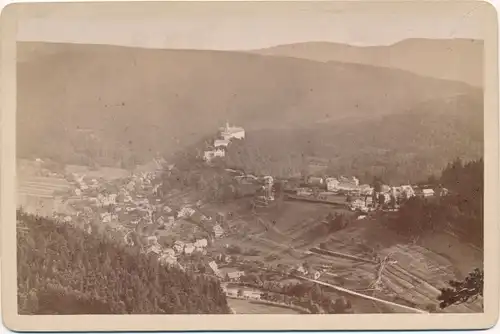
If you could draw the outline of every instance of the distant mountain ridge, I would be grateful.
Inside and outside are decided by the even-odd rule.
[[[474,103],[459,103],[446,109],[458,115],[467,112],[482,113],[482,90],[463,83],[420,76],[403,70],[340,62],[323,62],[279,56],[266,56],[244,52],[146,49],[95,45],[18,43],[18,54],[23,58],[18,63],[17,153],[20,158],[46,157],[65,163],[86,164],[93,160],[102,165],[133,164],[148,161],[160,153],[167,156],[186,149],[207,136],[213,135],[221,125],[228,121],[253,132],[263,130],[268,132],[321,127],[323,133],[339,133],[350,124],[355,123],[360,135],[376,120],[393,115],[404,118],[405,113],[416,113],[415,118],[427,119],[442,108],[440,102],[463,96],[470,97]],[[394,135],[395,151],[399,141],[404,151],[407,132],[400,131]],[[350,150],[367,150],[361,142],[348,146]],[[438,136],[432,139],[432,146],[438,146],[444,139]],[[418,114],[421,105],[429,102],[426,113]],[[380,135],[386,132],[381,122]],[[474,149],[464,145],[466,152]],[[384,145],[382,141],[374,146]],[[390,126],[397,127],[397,122]]]
[[[355,63],[401,69],[422,75],[436,78],[464,82],[477,87],[483,87],[483,62],[484,44],[482,40],[466,39],[443,39],[439,40],[425,39],[407,39],[392,45],[384,46],[353,46],[345,44],[325,42],[308,42],[283,45],[252,51],[257,54],[275,56],[284,56],[323,62],[335,61]]]

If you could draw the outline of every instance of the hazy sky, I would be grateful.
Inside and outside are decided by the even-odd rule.
[[[89,4],[67,6],[60,4],[53,7],[40,7],[36,14],[20,21],[18,25],[18,40],[110,44],[159,48],[246,50],[296,42],[323,41],[346,43],[354,45],[387,45],[409,38],[473,38],[482,39],[484,35],[481,18],[485,10],[492,10],[483,2],[457,2],[453,1],[435,2],[411,1],[395,3],[370,2],[363,3],[343,2],[273,2],[188,2],[152,3],[126,6],[109,4],[91,12]]]

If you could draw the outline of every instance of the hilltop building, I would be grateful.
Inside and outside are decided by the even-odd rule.
[[[203,159],[207,162],[211,162],[214,158],[218,157],[222,158],[225,157],[225,150],[219,147],[212,150],[208,150],[204,152],[203,157]]]
[[[226,126],[220,129],[220,134],[223,139],[227,141],[231,140],[232,139],[244,139],[245,137],[245,131],[242,127],[238,127],[230,126],[229,123],[226,123]]]
[[[227,147],[229,145],[230,141],[225,139],[215,139],[214,142],[213,146],[216,148],[223,147]]]

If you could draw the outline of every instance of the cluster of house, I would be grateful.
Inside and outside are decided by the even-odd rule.
[[[231,282],[235,283],[239,282],[241,277],[245,275],[245,272],[240,270],[228,268],[219,268],[216,262],[212,260],[209,264],[209,266],[212,270],[215,276],[216,276],[221,280],[225,282]]]
[[[320,177],[310,176],[307,181],[308,185],[326,189],[328,191],[333,192],[337,192],[344,191],[346,192],[359,190],[367,185],[359,186],[359,179],[353,176],[349,178],[344,176],[340,176],[339,178],[331,177]]]
[[[247,299],[260,300],[261,298],[262,292],[259,290],[250,288],[242,287],[234,286],[236,287],[231,287],[225,284],[223,284],[222,286],[221,284],[222,290],[226,295],[226,296],[234,298],[243,298]]]
[[[134,232],[129,232],[125,237],[125,242],[130,245],[134,245],[137,241],[142,244],[144,253],[148,254],[152,253],[157,255],[159,261],[163,264],[173,265],[178,264],[177,258],[182,255],[190,255],[197,253],[204,255],[207,253],[208,241],[206,238],[199,239],[194,242],[184,242],[180,240],[176,240],[171,246],[168,242],[164,242],[162,238],[170,236],[163,233],[155,233],[152,235],[142,235],[135,239],[131,234]]]
[[[241,140],[245,138],[245,131],[243,127],[230,126],[229,123],[226,123],[225,127],[220,128],[218,136],[203,154],[203,158],[206,162],[210,162],[217,157],[221,158],[225,157],[226,150],[233,139]]]
[[[391,203],[393,201],[395,208],[401,202],[415,196],[423,197],[442,196],[448,194],[448,190],[440,186],[437,190],[430,186],[419,186],[403,185],[397,186],[381,185],[377,191],[371,186],[367,184],[359,184],[359,180],[355,177],[346,177],[342,176],[338,178],[330,177],[318,177],[312,176],[307,179],[307,185],[296,189],[296,195],[302,197],[311,197],[327,200],[329,196],[340,193],[349,195],[350,199],[348,204],[351,209],[367,212]]]
[[[320,177],[312,176],[307,179],[305,186],[297,188],[296,191],[297,196],[310,196],[319,194],[318,191],[321,190],[323,195],[329,194],[347,193],[351,194],[355,193],[362,194],[362,195],[371,193],[373,188],[366,184],[360,185],[359,180],[355,177],[350,177],[350,178],[342,176],[338,178],[332,177]]]
[[[174,216],[169,216],[167,221],[160,216],[155,223],[142,223],[135,228],[136,235],[139,239],[133,240],[131,233],[126,236],[125,240],[127,244],[134,245],[137,241],[143,248],[145,253],[156,253],[159,257],[160,261],[168,263],[176,263],[178,255],[190,255],[194,253],[206,255],[206,249],[212,240],[224,237],[224,230],[219,219],[220,213],[215,220],[195,209],[186,206],[179,209]],[[199,238],[192,242],[177,240],[172,243],[172,237],[183,238],[177,233],[173,233],[173,228],[177,225],[182,224],[196,226],[203,230],[205,235],[209,235],[209,239],[205,238]],[[196,233],[190,233],[189,237],[195,237]]]
[[[306,277],[317,280],[321,277],[322,272],[318,270],[311,269],[307,269],[304,265],[298,265],[297,267],[292,269],[291,272],[297,274],[301,276]]]
[[[220,212],[213,218],[203,213],[195,206],[185,205],[174,208],[164,203],[160,198],[161,184],[155,172],[144,172],[132,175],[128,178],[109,181],[86,178],[85,176],[73,175],[74,185],[70,199],[68,203],[74,210],[74,215],[56,215],[66,223],[75,222],[81,225],[90,234],[94,228],[100,229],[105,228],[117,232],[118,236],[128,245],[140,245],[144,253],[155,253],[163,264],[177,264],[177,256],[182,255],[189,255],[195,253],[205,254],[210,241],[204,235],[210,239],[223,237],[225,232],[222,226],[225,216]],[[176,240],[172,244],[172,238],[182,239],[174,228],[202,231],[196,234],[188,232],[186,237],[189,241]]]
[[[380,191],[376,193],[372,188],[371,192],[364,194],[361,198],[357,197],[349,203],[352,210],[359,210],[363,212],[366,212],[374,210],[378,208],[388,207],[392,210],[397,210],[401,203],[413,197],[427,198],[437,196],[445,196],[448,194],[448,190],[443,187],[438,187],[438,189],[434,189],[430,187],[413,186],[409,185],[393,186],[382,185]]]

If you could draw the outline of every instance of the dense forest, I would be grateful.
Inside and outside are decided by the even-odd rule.
[[[409,200],[403,205],[397,215],[389,220],[391,227],[403,234],[414,236],[433,231],[446,229],[455,233],[464,240],[480,247],[483,246],[484,223],[483,218],[483,195],[484,163],[482,159],[465,163],[458,158],[446,167],[439,178],[433,178],[429,180],[445,187],[450,191],[449,195],[428,200],[416,197]]]
[[[160,266],[155,257],[142,254],[136,249],[119,245],[114,241],[101,235],[90,234],[66,224],[59,224],[51,220],[31,215],[18,211],[17,263],[18,267],[18,305],[20,314],[213,314],[228,314],[229,310],[226,298],[218,282],[212,278],[173,267]]]
[[[478,96],[471,96],[459,96],[445,100],[434,100],[425,102],[389,116],[375,116],[357,120],[345,120],[288,129],[265,129],[247,132],[246,140],[231,144],[224,160],[228,167],[243,169],[251,173],[288,177],[304,174],[355,175],[364,183],[370,183],[374,176],[379,176],[390,184],[412,183],[420,181],[430,175],[438,175],[449,162],[459,155],[467,160],[480,159],[483,151],[483,130],[482,103]]]

